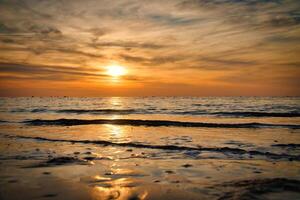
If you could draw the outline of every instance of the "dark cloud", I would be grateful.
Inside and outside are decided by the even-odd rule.
[[[165,64],[169,64],[174,63],[183,59],[183,57],[181,56],[158,56],[149,58],[140,56],[133,56],[125,54],[120,54],[119,57],[124,60],[128,62],[137,63],[150,66],[160,65]]]
[[[30,3],[30,1],[26,0],[4,0],[0,1],[0,6],[2,6],[7,9],[9,9],[14,12],[16,13],[29,14],[39,18],[46,19],[51,19],[54,17],[51,15],[43,12],[43,11],[35,9],[34,10],[32,6]],[[39,1],[42,2],[47,2],[45,1]],[[36,2],[31,2],[31,3],[35,3]]]
[[[148,15],[147,17],[156,22],[157,23],[166,24],[172,26],[180,26],[189,25],[201,22],[202,20],[203,19],[196,18],[192,18],[178,17],[170,15],[164,14],[157,15],[159,14],[155,15]]]
[[[123,54],[119,55],[120,57],[121,58],[125,60],[125,61],[139,63],[144,63],[149,61],[149,58],[144,57],[140,56],[134,56]]]
[[[251,6],[255,6],[259,4],[273,3],[277,4],[280,4],[284,1],[282,0],[185,0],[178,4],[178,6],[185,8],[189,8],[197,6],[202,7],[206,7],[204,8],[211,7],[222,7],[225,5],[240,5]]]
[[[33,25],[28,28],[28,32],[31,32],[37,34],[39,36],[49,38],[57,38],[62,37],[62,32],[58,29],[54,27],[49,26]]]
[[[105,28],[92,28],[86,31],[89,32],[95,36],[95,37],[99,37],[103,36],[109,32],[109,29]]]
[[[57,39],[62,38],[63,35],[61,31],[57,28],[53,26],[47,25],[36,24],[31,22],[25,21],[17,23],[1,23],[0,21],[0,34],[5,35],[9,35],[14,36],[12,35],[23,36],[31,36],[32,38],[43,39]]]
[[[225,22],[241,24],[248,26],[253,26],[257,28],[266,28],[275,27],[273,28],[288,27],[295,26],[300,24],[300,3],[295,1],[273,0],[186,0],[178,4],[179,9],[200,9],[205,11],[210,10],[215,10],[220,13],[215,16],[216,18],[223,17],[219,19],[221,19]]]
[[[267,25],[274,27],[289,27],[297,25],[300,25],[300,14],[294,15],[296,14],[287,13],[285,14],[277,15],[264,22]]]
[[[5,38],[1,40],[1,42],[6,43],[15,43],[15,40],[7,38]]]
[[[6,25],[6,24],[0,22],[0,34],[9,34],[17,31],[17,29]]]
[[[96,27],[98,28],[94,27],[96,28],[92,28],[86,31],[90,33],[91,33],[93,37],[92,40],[93,43],[96,43],[100,37],[104,36],[105,35],[109,32],[110,32],[110,30],[106,28],[100,28]]]
[[[298,62],[282,62],[275,65],[281,66],[286,68],[289,67],[299,69],[300,67],[300,61]],[[300,71],[299,74],[300,76]]]
[[[256,85],[254,84],[261,85],[273,85],[280,86],[297,87],[300,83],[299,76],[300,74],[284,73],[286,74],[271,74],[265,71],[262,71],[253,73],[249,72],[242,72],[231,74],[224,75],[221,77],[219,77],[215,80],[233,84],[241,84]]]
[[[44,52],[44,53],[54,51],[64,54],[71,54],[80,56],[84,56],[89,58],[98,59],[103,58],[103,55],[99,54],[85,52],[83,51],[70,48],[63,48],[55,47],[57,48],[53,47],[55,48],[45,48],[41,50]]]
[[[201,57],[200,56],[199,61],[203,61],[203,62],[219,64],[229,66],[227,65],[231,66],[233,65],[236,66],[246,66],[255,65],[259,64],[255,61],[249,61],[239,60],[227,59],[207,57]]]
[[[107,75],[99,73],[99,72],[94,73],[90,71],[93,69],[88,69],[72,67],[55,66],[39,65],[26,64],[12,63],[0,63],[0,71],[1,73],[10,74],[14,74],[9,76],[30,79],[41,79],[41,80],[45,79],[50,80],[49,77],[51,77],[51,80],[61,80],[61,78],[66,79],[63,77],[67,76],[71,79],[81,79],[85,77],[96,78],[102,77],[106,77]]]
[[[40,56],[44,54],[51,53],[55,53],[59,54],[57,56],[63,57],[64,56],[69,56],[74,55],[72,56],[77,56],[77,62],[78,64],[81,59],[78,58],[87,58],[100,59],[104,58],[104,56],[100,54],[97,54],[85,52],[83,51],[70,48],[63,48],[55,47],[51,48],[51,47],[47,45],[48,46],[33,47],[35,46],[27,47],[0,47],[0,52],[3,51],[26,51],[27,53],[31,52],[33,54]]]
[[[113,42],[97,42],[92,45],[98,48],[105,47],[116,47],[129,49],[133,48],[150,49],[159,49],[167,47],[167,45],[163,44],[148,43],[140,42],[121,41],[117,41]]]
[[[21,81],[30,81],[35,80],[39,81],[43,80],[52,81],[73,81],[78,80],[78,78],[71,76],[61,76],[57,77],[57,75],[36,75],[32,76],[20,75],[1,75],[0,73],[0,79],[3,80],[10,81],[14,80]]]
[[[300,36],[293,36],[279,35],[275,35],[273,36],[267,37],[265,40],[265,42],[280,43],[300,43]]]

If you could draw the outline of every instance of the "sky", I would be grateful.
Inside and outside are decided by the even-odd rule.
[[[300,0],[295,0],[0,0],[0,96],[168,96],[300,96]],[[117,77],[111,76],[107,71],[110,66],[122,66],[126,73]]]

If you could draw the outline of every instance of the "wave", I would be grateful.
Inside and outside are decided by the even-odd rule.
[[[10,110],[10,112],[15,113],[19,113],[28,112],[28,110],[21,108],[18,108]]]
[[[200,110],[195,110],[193,111],[182,111],[173,112],[173,114],[184,115],[211,115],[224,116],[243,117],[300,117],[300,113],[296,112],[281,113],[279,112],[211,112]]]
[[[140,109],[64,109],[56,110],[41,108],[38,108],[34,109],[14,109],[10,110],[10,112],[15,113],[22,113],[26,112],[31,113],[37,113],[52,112],[57,113],[84,114],[139,114],[137,113],[144,114],[151,113],[151,112],[146,110]]]
[[[85,114],[89,113],[94,114],[127,114],[140,113],[144,113],[143,110],[131,109],[65,109],[61,110],[55,110],[55,112],[60,113],[68,113],[81,114]]]
[[[212,115],[217,116],[248,117],[300,117],[300,113],[295,111],[296,112],[267,112],[245,111],[241,111],[229,112],[225,111],[219,112],[214,112],[206,110],[179,110],[158,109],[154,108],[140,109],[109,109],[111,108],[103,109],[62,109],[54,110],[42,108],[38,108],[30,110],[18,108],[10,111],[14,113],[21,112],[21,113],[26,112],[36,113],[45,112],[66,113],[77,114],[117,114],[121,115],[132,114],[164,114],[187,115]]]
[[[265,156],[271,159],[284,159],[295,160],[300,161],[300,155],[279,154],[275,153],[267,152],[263,152],[255,150],[249,150],[249,151],[242,149],[238,148],[224,147],[203,147],[199,146],[195,147],[188,146],[166,145],[160,145],[148,144],[129,142],[121,143],[117,143],[109,141],[103,140],[78,140],[58,139],[54,139],[39,137],[22,136],[16,135],[4,135],[4,137],[12,138],[29,139],[41,141],[54,142],[68,142],[73,144],[77,143],[84,144],[91,144],[107,146],[128,147],[134,148],[155,149],[162,150],[185,151],[204,151],[224,153],[224,154],[228,153],[242,155],[246,154],[252,156]]]
[[[216,112],[213,114],[227,116],[245,117],[300,117],[300,113],[296,112],[282,113],[276,112]]]
[[[35,113],[46,112],[49,110],[42,108],[37,108],[39,109],[34,109],[29,112]]]
[[[34,113],[47,112],[51,111],[50,110],[43,108],[30,109],[16,108],[18,109],[13,109],[9,111],[12,113],[30,113],[28,112]]]
[[[164,120],[150,120],[128,119],[96,119],[92,120],[76,119],[62,119],[48,120],[37,119],[33,120],[28,120],[23,122],[30,125],[49,125],[72,126],[79,125],[102,124],[124,125],[137,126],[146,126],[157,127],[162,126],[185,127],[192,127],[215,128],[277,128],[275,127],[288,128],[299,129],[300,125],[282,124],[278,124],[256,123],[240,123],[236,124],[226,123],[228,124],[222,123],[215,123],[193,122],[172,121]]]

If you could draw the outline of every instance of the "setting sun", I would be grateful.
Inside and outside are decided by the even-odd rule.
[[[126,74],[126,71],[124,67],[116,65],[111,65],[113,66],[108,66],[107,69],[107,74],[111,76],[116,77],[121,76]]]

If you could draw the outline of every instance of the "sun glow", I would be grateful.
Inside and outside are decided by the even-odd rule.
[[[113,66],[108,66],[107,69],[107,74],[114,77],[118,77],[126,74],[126,71],[124,67],[117,65],[111,65]]]

